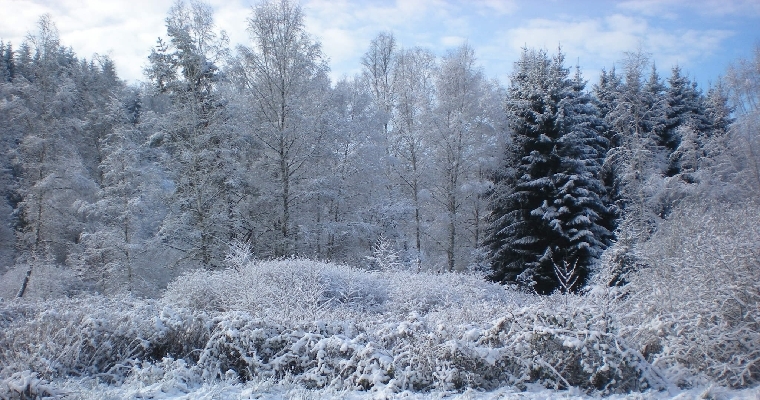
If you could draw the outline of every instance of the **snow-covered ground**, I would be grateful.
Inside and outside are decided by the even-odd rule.
[[[760,394],[755,374],[752,325],[732,333],[730,326],[693,325],[664,314],[642,313],[644,302],[629,292],[620,297],[618,289],[599,284],[583,295],[558,294],[550,296],[531,295],[485,281],[478,275],[418,273],[396,270],[367,271],[339,265],[299,259],[248,263],[219,272],[198,271],[186,274],[169,286],[161,299],[139,299],[128,296],[90,296],[42,301],[12,300],[0,302],[0,399],[51,396],[76,399],[160,399],[339,398],[564,399],[606,398],[618,399],[721,398],[757,399]],[[726,331],[740,340],[743,347],[724,341]]]
[[[481,391],[469,389],[460,392],[446,391],[416,392],[407,391],[397,392],[384,390],[358,391],[327,389],[308,389],[293,383],[255,380],[244,383],[229,381],[191,385],[180,379],[169,379],[151,384],[136,382],[115,386],[98,383],[96,379],[87,378],[60,381],[48,386],[52,392],[66,399],[99,400],[135,399],[176,400],[277,399],[343,399],[348,400],[391,399],[395,398],[412,400],[435,399],[468,400],[482,400],[511,399],[534,400],[564,399],[571,400],[599,399],[600,395],[589,395],[575,389],[560,391],[548,389],[537,385],[522,391],[512,387],[505,387],[491,391]],[[760,388],[734,390],[716,386],[710,386],[682,390],[637,392],[628,394],[615,394],[603,397],[610,400],[657,400],[672,399],[755,400],[760,399]]]

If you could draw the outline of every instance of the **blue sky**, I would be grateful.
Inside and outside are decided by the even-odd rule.
[[[440,55],[465,41],[473,47],[486,74],[505,83],[522,46],[546,48],[553,52],[561,44],[569,66],[579,63],[586,79],[594,84],[601,69],[620,63],[626,51],[635,51],[640,48],[651,55],[663,77],[668,77],[672,66],[677,64],[704,88],[722,74],[728,64],[740,57],[748,57],[760,37],[760,0],[694,0],[568,1],[474,0],[467,1],[435,0],[357,1],[353,0],[301,0],[308,31],[322,43],[324,52],[330,60],[333,79],[352,75],[360,71],[360,59],[372,38],[380,31],[392,31],[404,47],[423,46]],[[59,30],[62,43],[73,48],[80,57],[91,57],[93,53],[108,54],[115,60],[120,76],[131,82],[142,79],[141,71],[158,36],[164,36],[165,30],[163,20],[173,0],[109,0],[0,0],[0,8],[5,16],[0,27],[0,38],[17,47],[42,13],[50,13]],[[232,45],[247,43],[246,22],[253,0],[208,0],[215,10],[216,26],[227,31]]]

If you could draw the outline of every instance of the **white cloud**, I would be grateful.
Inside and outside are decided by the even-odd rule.
[[[447,47],[451,48],[452,47],[457,47],[461,45],[467,41],[467,39],[463,37],[459,36],[445,36],[440,39],[441,44],[442,44]]]
[[[468,29],[470,24],[457,13],[457,4],[441,0],[398,0],[392,3],[378,2],[362,2],[343,0],[310,0],[303,3],[307,31],[321,41],[324,52],[330,59],[333,70],[332,75],[333,80],[337,80],[344,75],[358,73],[360,69],[360,60],[373,38],[382,31],[390,31],[395,34],[399,45],[405,47],[421,46],[436,48]],[[438,32],[441,28],[458,34],[444,35],[450,38],[442,40]],[[455,44],[462,43],[460,38]]]
[[[593,2],[578,6],[556,1],[538,6],[516,0],[301,0],[307,31],[322,42],[324,54],[330,59],[333,80],[359,71],[361,57],[373,37],[382,31],[392,31],[401,45],[427,47],[439,54],[466,41],[473,47],[487,74],[505,80],[523,46],[542,47],[554,51],[560,43],[573,65],[577,58],[586,71],[596,71],[621,59],[624,51],[634,50],[639,46],[652,53],[658,64],[667,67],[676,62],[685,67],[706,60],[709,55],[718,53],[732,34],[748,34],[729,24],[736,32],[704,26],[708,18],[696,23],[684,15],[721,15],[760,16],[760,0],[631,0],[608,6],[614,14]],[[94,53],[109,54],[116,63],[120,76],[129,81],[143,79],[142,70],[158,36],[165,36],[164,18],[174,0],[0,0],[0,8],[7,13],[0,28],[0,39],[13,42],[16,49],[42,13],[50,13],[59,29],[62,44],[72,47],[79,56],[90,58]],[[246,27],[252,4],[259,0],[206,0],[215,8],[215,24],[228,32],[231,46],[249,43]],[[662,16],[677,19],[663,25]],[[542,15],[542,18],[530,18],[525,15]]]
[[[680,12],[684,10],[692,11],[704,16],[725,16],[729,15],[752,16],[756,16],[760,15],[760,2],[756,0],[630,0],[619,3],[617,7],[622,10],[636,12],[646,16],[657,17],[663,17],[673,19],[677,18]]]
[[[652,57],[659,65],[668,67],[677,64],[684,66],[692,65],[720,48],[724,40],[732,35],[731,31],[719,30],[673,30],[669,31],[651,26],[646,19],[615,14],[607,17],[567,21],[563,20],[534,19],[519,27],[507,30],[500,37],[502,43],[506,43],[515,60],[523,46],[543,48],[553,51],[561,44],[570,64],[575,64],[577,59],[581,67],[596,71],[603,67],[608,67],[620,60],[626,51],[634,51],[640,46],[646,51],[652,53]],[[588,69],[585,74],[589,79]]]
[[[215,0],[211,3],[214,8],[214,22],[218,30],[225,30],[230,40],[230,44],[233,48],[238,45],[248,45],[250,41],[247,31],[248,23],[248,19],[251,15],[251,8],[246,2],[236,1]]]
[[[671,19],[677,18],[677,14],[672,11],[672,8],[683,5],[683,0],[631,0],[629,1],[624,1],[618,4],[617,8],[621,10],[634,12],[648,16],[656,16]]]
[[[509,0],[478,0],[474,2],[480,9],[479,11],[481,14],[488,15],[495,13],[496,15],[503,16],[510,15],[514,13],[518,10],[517,2]]]

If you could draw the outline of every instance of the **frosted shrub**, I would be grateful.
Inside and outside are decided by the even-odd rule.
[[[226,274],[202,270],[196,270],[184,274],[169,284],[163,296],[165,301],[180,308],[187,308],[206,311],[222,311],[228,309],[234,298],[229,296],[241,290],[237,286],[240,282],[234,283],[235,273]]]
[[[597,317],[593,308],[588,306],[586,300],[574,295],[564,295],[572,298],[554,296],[549,299],[536,299],[534,304],[513,310],[484,329],[476,328],[458,335],[451,335],[447,326],[439,326],[436,330],[442,337],[438,360],[445,360],[436,367],[439,378],[444,371],[448,388],[475,387],[489,389],[510,384],[524,389],[527,384],[537,383],[545,387],[559,389],[574,387],[605,393],[640,390],[652,387],[660,388],[665,384],[636,350],[629,347]]]
[[[9,377],[5,379],[0,378],[0,399],[7,400],[17,399],[21,400],[26,399],[31,399],[57,397],[61,396],[61,393],[53,387],[50,383],[43,379],[39,378],[37,373],[27,370],[14,373]]]
[[[203,382],[200,375],[199,370],[195,365],[189,363],[183,359],[175,359],[170,357],[166,357],[159,361],[136,361],[124,381],[125,386],[139,387],[138,393],[135,393],[135,398],[158,398],[168,392],[178,390],[184,393],[188,393]]]
[[[182,276],[169,285],[164,296],[165,301],[178,306],[210,311],[222,311],[237,310],[249,312],[253,315],[283,321],[288,321],[318,318],[331,303],[330,292],[339,297],[343,293],[335,288],[336,278],[344,271],[349,272],[348,268],[305,260],[283,260],[266,262],[251,262],[241,267],[216,272],[194,271]]]
[[[363,389],[400,391],[461,390],[467,388],[494,389],[508,384],[524,388],[531,383],[555,389],[580,388],[590,392],[612,393],[665,387],[666,383],[638,352],[609,330],[606,325],[576,297],[568,302],[568,298],[553,298],[549,302],[517,309],[491,324],[467,329],[439,323],[431,325],[420,316],[412,316],[402,321],[360,326],[349,329],[339,321],[283,325],[252,317],[248,313],[232,312],[219,315],[213,322],[212,334],[201,354],[198,365],[205,379],[225,379],[231,375],[243,380],[289,378],[310,388]],[[554,312],[543,311],[545,306],[554,306]]]
[[[251,263],[254,259],[252,249],[250,243],[236,240],[237,241],[233,241],[227,254],[225,257],[225,262],[230,268],[239,269]]]
[[[654,364],[668,370],[671,378],[680,385],[692,385],[703,373],[720,384],[738,387],[746,387],[760,382],[760,215],[756,204],[747,204],[727,210],[720,204],[709,204],[676,210],[649,241],[641,245],[638,250],[641,257],[645,257],[649,266],[629,276],[630,283],[625,308],[620,310],[622,326],[628,327],[624,334],[633,338]]]
[[[315,326],[296,328],[267,323],[242,313],[228,313],[216,319],[212,335],[202,353],[198,365],[203,369],[203,377],[207,379],[219,379],[231,373],[243,380],[266,378],[280,379],[289,376],[308,387],[321,387],[330,386],[365,389],[387,382],[390,378],[389,374],[392,369],[392,359],[379,350],[361,334],[351,339],[343,335],[340,328]]]
[[[554,388],[579,387],[590,391],[615,392],[666,386],[637,350],[626,345],[604,315],[599,316],[599,301],[572,294],[557,295],[546,298],[508,291],[498,285],[486,283],[479,275],[418,273],[397,270],[369,271],[305,260],[280,260],[265,262],[253,262],[241,268],[217,272],[194,272],[179,279],[169,287],[163,300],[178,307],[198,307],[207,311],[222,311],[211,323],[210,337],[200,354],[198,365],[206,379],[221,379],[231,374],[243,380],[292,378],[309,387],[334,387],[340,389],[364,389],[382,387],[392,390],[459,390],[469,387],[492,389],[506,384],[522,386],[535,383]]]
[[[107,298],[96,296],[90,296],[79,299],[51,301],[19,305],[1,304],[0,315],[6,315],[7,308],[24,313],[2,321],[3,328],[0,332],[0,364],[3,374],[32,370],[45,379],[73,375],[94,375],[105,381],[118,382],[132,367],[134,360],[159,360],[168,355],[176,357],[193,359],[193,350],[201,348],[208,338],[203,321],[187,310],[177,311],[150,301],[142,301],[130,298]]]
[[[405,269],[405,266],[397,250],[393,247],[393,243],[382,235],[373,247],[372,250],[372,255],[366,257],[370,264],[371,268],[383,271],[397,271]]]
[[[246,311],[255,317],[282,323],[305,322],[321,319],[363,319],[381,315],[401,319],[412,313],[427,314],[435,312],[450,322],[465,321],[483,323],[492,320],[504,308],[521,302],[520,295],[508,294],[501,285],[486,283],[479,275],[454,273],[440,274],[425,272],[416,273],[405,271],[369,271],[345,266],[300,259],[251,262],[242,267],[215,272],[195,271],[182,276],[169,285],[163,298],[168,304],[208,311]]]
[[[228,381],[287,381],[309,388],[329,388],[333,390],[370,390],[388,394],[410,391],[460,391],[468,388],[488,390],[510,385],[525,389],[535,385],[556,389],[579,388],[588,392],[609,393],[667,387],[666,383],[635,346],[629,346],[621,333],[632,334],[631,330],[620,329],[615,316],[626,305],[617,297],[593,292],[587,296],[560,293],[547,297],[513,292],[486,282],[478,275],[418,273],[403,271],[370,271],[305,260],[254,262],[224,271],[188,273],[172,283],[161,301],[124,297],[106,298],[97,296],[44,302],[0,302],[0,379],[29,370],[43,380],[75,375],[94,377],[101,383],[138,385],[140,397],[172,387],[188,394],[196,386]]]
[[[110,374],[114,368],[119,368],[119,362],[129,359],[143,348],[143,343],[138,339],[144,335],[149,335],[150,329],[146,325],[140,326],[140,319],[128,321],[110,313],[108,307],[102,307],[103,298],[97,298],[95,305],[87,305],[81,302],[63,300],[38,304],[30,317],[17,319],[6,327],[1,337],[3,350],[0,354],[0,364],[16,370],[28,369],[40,373],[44,378],[86,373],[90,374],[99,373],[105,375]]]
[[[346,268],[332,268],[324,270],[320,278],[323,283],[322,292],[320,303],[328,305],[334,308],[341,308],[363,314],[370,313],[379,313],[384,311],[388,300],[389,290],[386,283],[382,283],[378,274],[370,273],[362,270]]]
[[[397,315],[397,318],[403,318],[414,313],[423,315],[451,325],[489,323],[505,311],[524,303],[527,299],[522,294],[506,291],[503,286],[487,282],[480,276],[476,274],[449,273],[439,274],[427,272],[417,273],[398,271],[400,272],[382,274],[380,281],[388,283],[389,303],[386,308]]]

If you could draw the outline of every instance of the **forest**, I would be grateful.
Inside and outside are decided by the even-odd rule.
[[[232,48],[206,3],[177,1],[166,16],[166,33],[146,56],[145,81],[129,85],[119,78],[109,56],[79,57],[59,39],[53,16],[44,14],[21,45],[0,42],[0,369],[0,399],[44,398],[254,398],[259,391],[277,397],[345,397],[358,392],[377,397],[474,394],[506,397],[524,391],[544,398],[560,391],[573,396],[647,394],[648,398],[757,396],[760,373],[760,44],[748,59],[735,59],[721,78],[704,90],[676,64],[662,75],[644,48],[629,52],[589,83],[561,50],[524,48],[506,84],[484,76],[473,48],[464,43],[440,56],[425,48],[400,46],[392,32],[377,33],[361,59],[362,73],[333,82],[319,41],[306,31],[302,7],[289,0],[263,0],[253,7],[248,20],[249,44]]]

